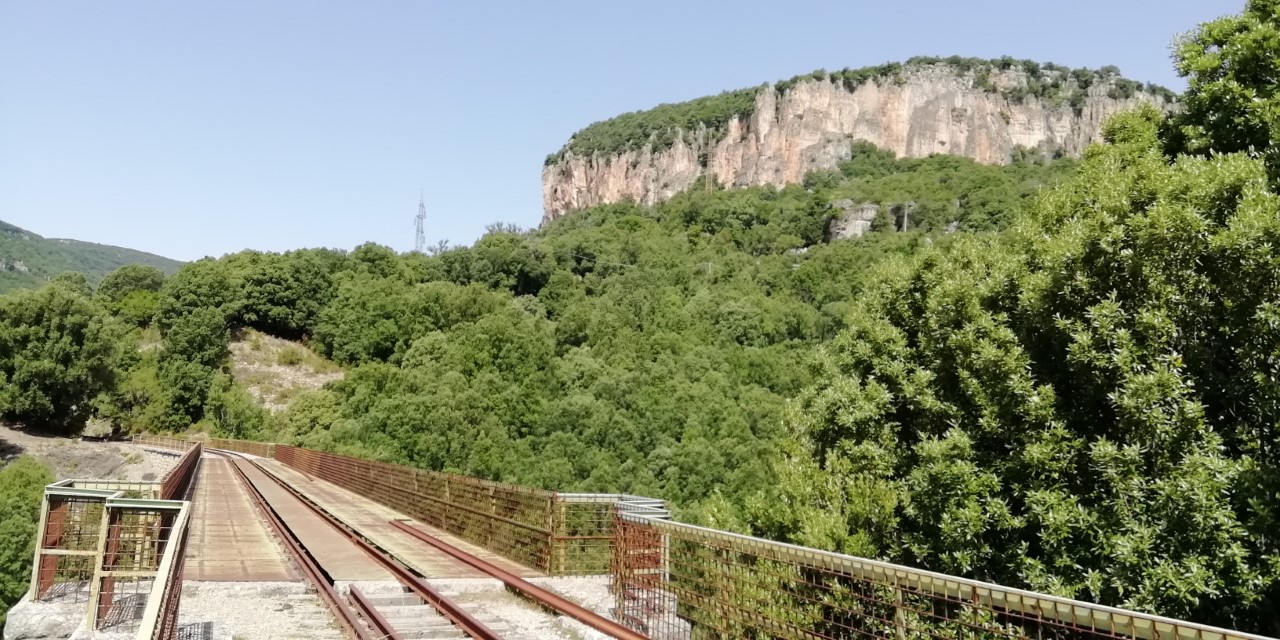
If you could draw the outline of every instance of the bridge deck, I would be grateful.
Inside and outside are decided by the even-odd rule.
[[[274,482],[252,464],[239,459],[236,464],[325,571],[334,581],[389,581],[394,579],[391,575],[320,516],[310,510],[304,503]]]
[[[262,464],[301,493],[421,574],[428,578],[479,578],[487,576],[440,551],[391,526],[388,522],[395,519],[404,520],[445,542],[524,577],[538,577],[540,573],[457,537],[409,518],[405,515],[371,500],[326,481],[311,477],[274,460],[259,459]]]
[[[235,476],[228,461],[220,457],[207,455],[202,460],[194,491],[192,513],[184,566],[184,579],[198,581],[290,581],[298,578],[254,506],[248,493]]]

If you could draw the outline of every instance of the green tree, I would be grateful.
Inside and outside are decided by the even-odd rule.
[[[96,294],[101,299],[113,304],[121,303],[128,296],[136,292],[142,292],[159,293],[165,281],[165,273],[153,266],[137,264],[129,264],[121,267],[106,275],[99,284]]]
[[[260,254],[243,270],[241,281],[243,302],[239,310],[239,320],[246,325],[279,337],[298,339],[312,332],[322,309],[326,306],[333,294],[331,267],[322,253],[313,251],[296,251],[283,254]]]
[[[234,279],[233,269],[226,263],[207,258],[186,264],[163,285],[155,318],[161,331],[166,331],[183,317],[198,309],[212,309],[217,311],[225,318],[232,318],[237,316],[241,302],[240,288]]]
[[[159,307],[160,296],[155,292],[143,290],[136,290],[130,292],[119,302],[112,305],[112,311],[125,323],[142,328],[149,326],[154,318]]]
[[[1266,162],[1273,185],[1280,184],[1280,64],[1280,3],[1275,0],[1249,0],[1242,13],[1202,24],[1175,44],[1174,53],[1177,71],[1188,83],[1179,114],[1171,120],[1166,130],[1167,148],[1172,153],[1219,153],[1248,152],[1256,154]]]
[[[1264,165],[1241,154],[1166,161],[1157,134],[1163,115],[1149,107],[1106,123],[1106,145],[1092,148],[1078,177],[1042,196],[1006,237],[966,238],[882,269],[872,277],[880,283],[849,312],[848,327],[815,362],[817,385],[801,395],[792,415],[776,492],[752,511],[758,531],[808,544],[838,548],[1079,598],[1257,631],[1275,623],[1268,613],[1279,604],[1274,512],[1260,497],[1277,495],[1277,399],[1267,360],[1280,346],[1269,317],[1280,279],[1273,253],[1280,235],[1280,198],[1268,189]]]
[[[194,363],[209,369],[220,369],[225,363],[230,354],[228,346],[230,335],[224,316],[218,310],[211,308],[198,308],[181,318],[164,333],[162,360],[167,361],[179,360]]]
[[[0,627],[5,623],[5,612],[26,594],[28,590],[36,532],[44,486],[53,482],[54,478],[44,466],[29,456],[21,456],[0,469]]]
[[[211,421],[217,434],[223,437],[242,439],[255,439],[261,436],[267,421],[267,413],[244,389],[235,383],[231,376],[224,374],[217,374],[212,381],[204,409],[204,416]]]
[[[36,429],[65,434],[78,434],[91,414],[91,401],[99,394],[114,389],[121,368],[135,348],[130,345],[123,328],[86,297],[69,287],[52,284],[36,291],[19,291],[0,298],[0,416]]]
[[[58,274],[50,280],[50,285],[63,287],[76,294],[86,297],[93,296],[92,288],[86,275],[79,272],[63,272]]]

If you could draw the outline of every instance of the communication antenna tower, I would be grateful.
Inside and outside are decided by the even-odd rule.
[[[418,212],[415,218],[415,251],[419,252],[423,252],[425,247],[425,239],[424,228],[426,213],[424,195],[420,192],[420,200]]]

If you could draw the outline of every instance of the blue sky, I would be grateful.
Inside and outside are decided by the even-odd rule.
[[[584,125],[619,113],[784,78],[813,70],[863,66],[920,55],[1011,56],[1092,68],[1115,63],[1131,78],[1183,88],[1169,61],[1170,38],[1200,22],[1242,9],[1243,0],[880,1],[599,2],[350,2],[284,1],[154,2],[14,2],[0,3],[0,219],[43,235],[122,245],[185,260],[248,249],[277,250],[314,246],[349,248],[369,239],[402,250],[411,249],[419,189],[427,192],[429,241],[471,242],[494,220],[534,227],[541,218],[540,172],[543,158]]]

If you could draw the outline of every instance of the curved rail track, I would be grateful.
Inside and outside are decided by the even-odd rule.
[[[233,452],[207,450],[212,454],[228,458],[239,480],[247,490],[259,509],[332,613],[347,636],[359,640],[397,640],[411,636],[408,630],[395,628],[396,620],[380,611],[377,601],[352,584],[343,595],[317,556],[289,526],[249,476],[267,480],[284,491],[291,499],[322,520],[373,561],[407,589],[406,597],[416,596],[418,605],[431,608],[459,631],[476,640],[496,639],[503,637],[429,584],[392,554],[374,544],[360,533],[251,458]],[[555,613],[567,616],[610,636],[624,640],[646,640],[645,636],[551,592],[537,587],[498,567],[462,550],[435,539],[424,532],[398,521],[389,523],[421,541],[441,549],[459,561],[503,582],[510,590]]]

